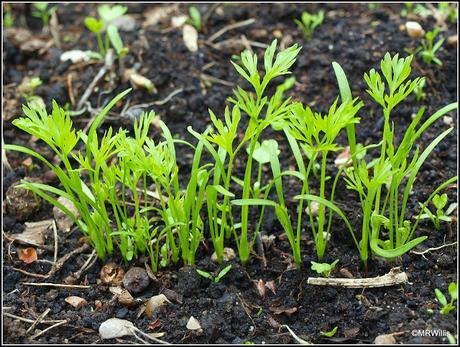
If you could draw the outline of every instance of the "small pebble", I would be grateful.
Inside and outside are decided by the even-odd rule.
[[[457,35],[451,35],[453,36],[449,36],[447,40],[450,45],[454,47],[457,47],[457,39],[458,39]]]
[[[425,34],[425,33],[421,25],[417,22],[414,21],[410,21],[406,23],[405,27],[408,34],[411,38],[422,38]]]
[[[140,293],[146,289],[150,283],[150,279],[145,269],[138,267],[134,267],[127,271],[123,279],[123,284],[125,288],[129,291],[134,294]]]

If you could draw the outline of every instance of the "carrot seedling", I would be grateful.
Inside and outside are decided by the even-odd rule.
[[[231,264],[221,270],[217,275],[213,274],[210,273],[203,270],[197,269],[196,270],[199,275],[205,278],[207,278],[211,280],[211,281],[215,283],[219,283],[222,278],[231,270],[232,266]]]

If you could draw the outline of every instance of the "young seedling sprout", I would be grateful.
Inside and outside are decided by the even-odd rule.
[[[421,101],[421,100],[426,98],[426,94],[423,90],[425,86],[426,82],[426,78],[424,77],[422,78],[421,78],[420,82],[414,89],[414,91],[413,91],[416,97],[416,101]]]
[[[457,285],[455,282],[451,282],[448,287],[448,291],[450,296],[450,302],[448,302],[446,297],[437,287],[435,290],[435,294],[437,299],[442,306],[442,308],[439,312],[443,315],[447,315],[452,311],[456,309],[456,305],[455,302],[457,301],[458,295],[458,290]]]
[[[93,55],[97,58],[103,60],[106,54],[111,45],[115,50],[120,60],[128,53],[128,48],[124,46],[117,28],[112,22],[126,13],[128,9],[126,6],[116,5],[112,6],[106,5],[102,5],[97,8],[100,19],[92,17],[86,17],[84,21],[86,27],[92,32],[96,34],[99,49],[99,53],[93,51]],[[104,39],[102,33],[105,29],[106,34]]]
[[[425,38],[421,42],[421,46],[417,48],[415,52],[422,57],[423,62],[428,65],[433,62],[438,65],[442,65],[442,61],[436,56],[437,53],[441,48],[444,41],[444,38],[439,39],[435,44],[434,41],[438,35],[441,29],[437,28],[432,31],[430,31],[425,34]]]
[[[320,10],[317,14],[312,14],[308,12],[303,12],[301,16],[301,20],[296,19],[295,22],[299,28],[303,32],[304,39],[308,41],[312,39],[315,29],[323,23],[324,19],[324,11]]]
[[[441,195],[437,194],[432,198],[432,202],[436,209],[436,213],[432,213],[426,205],[425,207],[422,203],[418,203],[422,208],[423,214],[419,216],[419,219],[430,219],[432,222],[436,230],[440,231],[440,225],[441,221],[450,223],[452,220],[452,218],[448,216],[457,208],[457,203],[452,203],[444,213],[444,208],[448,202],[448,198],[446,193]]]
[[[204,271],[205,270],[196,269],[197,273],[203,277],[206,278],[210,279],[212,282],[217,283],[231,270],[232,266],[230,263],[229,265],[222,269],[217,275]]]
[[[198,8],[194,6],[190,6],[189,9],[189,14],[190,20],[189,18],[189,23],[194,26],[197,31],[200,31],[202,28],[202,21],[201,14]]]
[[[414,233],[418,225],[418,219],[412,226],[410,221],[405,219],[408,199],[419,170],[429,155],[434,149],[454,128],[447,129],[439,135],[420,154],[418,148],[412,151],[415,146],[415,141],[437,120],[450,111],[457,109],[457,103],[448,104],[421,123],[424,112],[423,106],[407,129],[400,143],[396,146],[394,136],[394,128],[390,117],[396,106],[405,99],[422,82],[421,78],[410,79],[412,56],[400,59],[398,54],[392,57],[388,52],[380,63],[383,76],[372,68],[364,77],[368,87],[367,93],[384,109],[383,140],[377,145],[381,147],[380,157],[367,164],[364,159],[353,161],[353,167],[345,169],[347,188],[354,190],[358,193],[363,212],[362,233],[362,238],[359,242],[351,232],[366,268],[369,254],[369,246],[376,255],[386,258],[394,258],[400,256],[425,240],[428,236],[421,236],[413,239]],[[336,63],[335,68],[343,102],[351,99],[351,92],[343,70]],[[435,194],[457,180],[456,175],[435,189],[425,205],[429,203]],[[352,156],[355,156],[354,131],[347,131]],[[381,228],[385,228],[388,239],[382,239]],[[373,170],[372,177],[369,169]]]
[[[315,271],[319,274],[321,274],[326,277],[328,277],[330,276],[332,271],[335,267],[336,265],[339,261],[339,258],[332,263],[331,264],[325,263],[319,263],[312,261],[311,262],[311,269]]]
[[[32,16],[36,17],[41,19],[43,25],[43,29],[44,31],[48,30],[50,17],[52,16],[53,12],[54,12],[59,8],[56,6],[48,7],[49,4],[45,2],[38,2],[32,4],[34,9],[33,8]]]

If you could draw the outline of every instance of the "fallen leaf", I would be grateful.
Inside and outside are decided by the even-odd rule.
[[[183,296],[179,294],[173,290],[166,288],[161,292],[171,301],[173,301],[181,305],[183,302]]]
[[[223,250],[223,261],[227,262],[232,260],[235,259],[236,255],[234,250],[232,248],[226,247]],[[216,262],[217,262],[217,256],[215,251],[211,256],[211,261]]]
[[[187,24],[183,26],[183,39],[184,43],[188,50],[192,52],[196,52],[198,49],[198,33],[196,29],[192,26]]]
[[[20,243],[31,245],[38,247],[44,246],[46,238],[50,235],[52,227],[53,219],[46,220],[37,222],[25,222],[25,229],[22,233],[9,235],[11,239]]]
[[[8,28],[4,31],[5,37],[12,41],[15,45],[19,45],[31,39],[32,35],[32,33],[28,30],[23,28],[15,27],[11,27],[13,28]]]
[[[265,282],[261,279],[257,280],[259,281],[254,281],[254,284],[256,288],[257,292],[258,295],[262,298],[264,298],[266,294],[265,286]]]
[[[139,89],[145,89],[150,93],[156,93],[157,91],[152,81],[136,72],[134,69],[127,69],[124,73],[124,78],[125,80],[129,80],[133,87]]]
[[[99,328],[99,333],[102,339],[110,339],[117,338],[129,335],[133,335],[133,331],[136,329],[133,323],[129,321],[121,319],[115,318],[110,318],[102,323]]]
[[[155,320],[155,321],[148,323],[148,327],[150,330],[154,330],[161,326],[161,321],[158,319]]]
[[[57,225],[59,229],[65,232],[69,232],[74,224],[74,221],[65,213],[60,209],[55,206],[53,209],[53,215],[56,221]],[[78,219],[80,215],[74,203],[67,199],[63,197],[59,197],[57,201],[65,207]]]
[[[279,315],[284,314],[288,316],[290,316],[297,311],[297,308],[295,307],[290,308],[280,307],[271,307],[268,309],[276,315]]]
[[[349,159],[351,155],[350,150],[350,149],[348,146],[339,154],[338,155],[334,161],[335,166],[338,168],[339,168],[345,164]],[[350,166],[352,163],[351,159],[346,166]]]
[[[157,6],[150,9],[144,12],[144,17],[146,18],[142,25],[143,29],[144,28],[151,26],[155,26],[171,17],[171,14],[177,10],[177,5],[175,4],[176,5],[166,6]]]
[[[262,235],[261,238],[262,241],[265,249],[269,249],[274,242],[276,238],[276,236],[274,235]]]
[[[188,16],[184,15],[178,15],[180,16],[175,16],[171,18],[171,26],[175,28],[181,27],[183,25],[187,22],[188,18]]]
[[[444,116],[443,119],[444,124],[449,125],[447,126],[452,126],[454,125],[453,118],[450,116]]]
[[[110,284],[116,287],[118,287],[122,284],[125,273],[123,269],[116,264],[112,262],[111,262],[104,265],[101,270],[100,275],[101,282],[104,284]]]
[[[104,307],[104,306],[103,302],[99,300],[95,300],[95,310],[97,311],[101,311]]]
[[[269,281],[264,285],[268,288],[276,295],[276,288],[275,281],[273,280]]]
[[[152,317],[156,310],[162,306],[163,306],[168,303],[172,303],[168,299],[164,294],[160,294],[150,298],[147,302],[145,308],[145,314],[150,318]]]
[[[22,161],[22,166],[24,166],[24,168],[25,168],[27,172],[31,172],[30,171],[33,167],[33,162],[31,157],[27,157],[26,159]]]
[[[116,27],[121,31],[126,32],[131,32],[135,30],[138,26],[135,18],[127,14],[113,20],[110,24],[114,25]]]
[[[379,335],[375,338],[374,343],[375,344],[393,345],[396,344],[396,340],[393,335],[394,334],[381,334],[383,335]]]
[[[360,330],[360,328],[359,327],[356,327],[348,329],[343,332],[344,337],[349,338],[353,338],[357,336]]]
[[[191,316],[186,326],[187,329],[190,330],[202,330],[201,326],[198,320],[192,316]]]
[[[118,302],[123,305],[127,306],[131,306],[134,305],[135,301],[133,297],[129,292],[129,291],[123,288],[119,287],[111,287],[110,286],[109,291],[116,296]]]
[[[83,298],[76,296],[70,296],[66,298],[65,297],[65,302],[66,302],[75,308],[80,308],[86,305],[87,303],[87,301]]]
[[[71,60],[74,64],[76,63],[85,62],[90,60],[90,56],[88,53],[91,51],[73,50],[63,52],[60,57],[61,62],[66,62],[64,61]]]
[[[353,278],[354,278],[353,274],[347,269],[346,268],[342,268],[341,267],[340,272],[344,277],[352,279]]]
[[[272,328],[277,329],[281,327],[281,324],[272,317],[270,315],[268,318],[268,323]]]
[[[28,53],[32,53],[38,51],[47,47],[48,41],[36,38],[33,38],[21,44],[20,47],[21,50]]]
[[[307,215],[310,215],[310,209],[313,217],[314,217],[318,215],[319,205],[319,203],[315,201],[313,201],[310,203],[310,207],[309,209],[308,204],[306,208],[305,207],[305,211]]]
[[[32,247],[28,247],[23,249],[24,248],[19,249],[19,259],[23,261],[24,263],[29,264],[33,263],[38,260],[36,249]]]

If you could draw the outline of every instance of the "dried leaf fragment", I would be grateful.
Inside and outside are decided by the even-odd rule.
[[[19,259],[23,261],[24,263],[29,264],[33,263],[38,260],[36,249],[32,247],[27,247],[29,248],[20,248],[19,251]]]
[[[274,295],[276,295],[276,285],[274,280],[270,280],[272,281],[268,281],[265,285],[267,288],[271,290]]]
[[[124,78],[125,80],[129,80],[133,87],[139,89],[145,89],[150,93],[154,93],[158,92],[154,85],[153,82],[144,76],[138,73],[133,69],[127,69],[124,73]]]
[[[264,298],[266,294],[265,283],[262,279],[257,280],[259,281],[254,281],[255,287],[258,295],[262,298]]]
[[[422,38],[425,34],[425,32],[422,27],[418,22],[412,21],[408,21],[407,23],[406,21],[405,27],[408,35],[412,38]]]
[[[123,269],[116,264],[112,262],[104,265],[101,270],[100,275],[101,282],[104,284],[110,284],[116,287],[120,286],[122,284],[125,273]]]
[[[37,222],[25,222],[25,229],[22,233],[18,234],[9,235],[10,238],[20,243],[25,244],[32,245],[38,247],[44,246],[46,238],[50,235],[53,222],[53,219],[46,220]]]
[[[65,232],[69,232],[74,224],[74,221],[65,213],[60,209],[55,206],[53,209],[53,215],[56,221],[57,225],[59,229]],[[59,197],[57,201],[65,207],[78,219],[80,215],[76,207],[73,202],[63,197]]]
[[[284,314],[288,316],[290,316],[297,311],[297,308],[295,307],[290,308],[280,307],[271,307],[268,309],[276,315],[279,315]]]
[[[393,335],[394,334],[383,334],[377,336],[374,341],[374,344],[378,344],[391,345],[396,344],[396,340]]]
[[[65,302],[66,302],[75,308],[80,308],[86,305],[87,303],[87,301],[83,298],[76,296],[70,296],[66,298],[65,297]]]
[[[154,330],[161,326],[161,321],[158,319],[155,320],[155,321],[148,323],[148,327],[150,330]]]
[[[133,297],[129,292],[129,291],[123,288],[119,287],[111,287],[110,286],[109,291],[116,296],[117,301],[121,304],[127,306],[131,306],[135,304],[135,301]]]
[[[188,24],[185,24],[183,28],[183,39],[184,43],[188,50],[192,52],[196,52],[198,49],[198,33],[196,29],[192,26]]]
[[[191,316],[186,326],[187,329],[190,330],[194,330],[192,331],[198,330],[202,330],[201,326],[198,320],[192,316]]]
[[[235,259],[236,255],[235,251],[232,248],[226,247],[223,250],[223,261],[227,262],[232,260]],[[211,261],[216,262],[217,262],[217,256],[215,251],[211,256]]]
[[[150,298],[146,304],[145,311],[144,311],[146,315],[150,318],[151,318],[156,311],[158,309],[168,303],[172,303],[168,299],[164,294],[160,294]]]

